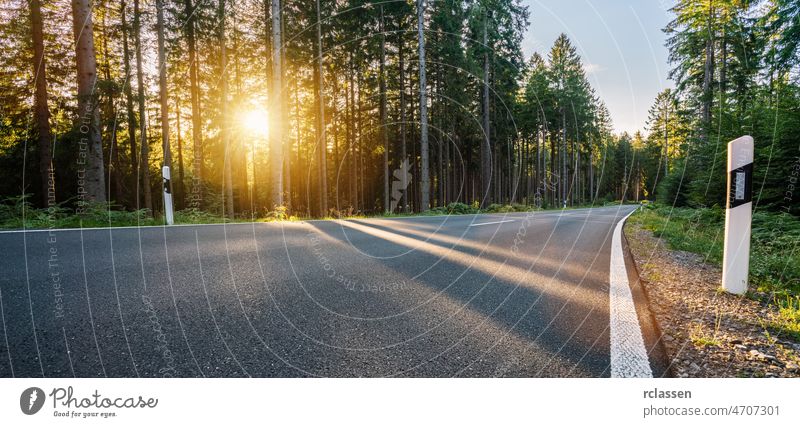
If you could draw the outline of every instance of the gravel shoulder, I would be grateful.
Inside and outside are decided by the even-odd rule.
[[[671,363],[670,370],[675,377],[800,377],[800,344],[789,340],[767,326],[777,315],[777,309],[767,304],[770,296],[757,294],[750,297],[741,297],[720,292],[721,271],[719,267],[704,262],[702,256],[687,252],[671,250],[659,239],[636,223],[628,222],[625,227],[626,238],[639,272],[641,283],[648,297],[650,308],[662,333],[661,340]]]

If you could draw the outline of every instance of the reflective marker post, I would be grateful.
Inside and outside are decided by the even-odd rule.
[[[752,214],[752,183],[754,142],[752,137],[744,136],[728,143],[728,175],[727,186],[728,194],[725,227],[724,252],[722,282],[723,289],[728,292],[741,295],[746,294],[748,283],[751,228]]]
[[[162,166],[163,188],[164,206],[166,221],[166,225],[173,225],[174,221],[173,204],[171,192],[170,175],[170,170],[168,166]]]

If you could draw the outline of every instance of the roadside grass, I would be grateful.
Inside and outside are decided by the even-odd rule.
[[[690,332],[690,341],[697,346],[719,346],[720,342],[713,333],[711,334],[704,330],[702,326],[698,324],[694,324]]]
[[[80,214],[60,204],[46,209],[34,209],[25,196],[6,198],[0,205],[0,228],[9,229],[30,229],[95,227],[140,225],[145,226],[162,224],[162,220],[150,217],[145,209],[129,211],[114,209],[113,205],[96,203],[87,205]]]
[[[749,281],[750,287],[749,297],[761,300],[777,309],[777,315],[767,321],[765,326],[778,334],[800,340],[800,252],[796,249],[800,241],[800,218],[784,213],[757,211],[753,214]],[[703,256],[706,262],[720,266],[723,258],[724,222],[725,211],[720,208],[676,208],[657,205],[646,205],[629,218],[630,222],[652,232],[654,236],[663,239],[670,249],[695,253]],[[707,344],[700,333],[695,341],[702,345]]]
[[[770,327],[783,335],[787,335],[791,337],[796,341],[800,341],[800,296],[785,295],[785,296],[775,298],[774,303],[778,308],[778,314],[775,319],[770,322]]]
[[[720,346],[721,342],[718,338],[721,325],[722,315],[718,310],[715,315],[715,318],[713,331],[710,332],[706,330],[702,323],[694,323],[690,331],[690,340],[697,346]]]
[[[147,209],[125,210],[111,203],[87,203],[81,211],[65,207],[69,201],[44,209],[35,208],[28,200],[28,196],[18,196],[0,200],[0,229],[33,229],[66,228],[116,227],[129,226],[155,226],[164,225],[164,219],[160,214],[150,215]],[[258,221],[263,222],[285,220],[298,220],[298,217],[286,215],[286,208],[281,208],[255,216],[248,214],[232,219],[214,213],[193,208],[177,211],[174,216],[175,224],[214,224]]]

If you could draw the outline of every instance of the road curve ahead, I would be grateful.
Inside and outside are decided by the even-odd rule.
[[[597,377],[612,376],[610,282],[613,234],[616,224],[636,207],[619,206],[602,208],[508,214],[190,226],[8,232],[0,233],[0,328],[0,377],[204,377],[407,376],[416,377]],[[666,375],[664,358],[629,256],[624,255],[636,319],[640,325],[645,356],[654,376]],[[616,358],[626,363],[627,352]]]

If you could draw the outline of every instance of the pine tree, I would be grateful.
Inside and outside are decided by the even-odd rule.
[[[97,105],[97,95],[94,89],[97,78],[97,72],[93,28],[92,9],[88,0],[72,0],[73,36],[74,34],[77,67],[79,128],[81,132],[80,152],[78,160],[79,168],[85,172],[85,190],[88,201],[102,202],[106,201],[104,169],[100,128],[99,109]]]
[[[417,0],[417,18],[418,38],[419,60],[419,82],[420,104],[420,149],[421,173],[420,193],[421,199],[419,209],[421,211],[427,211],[430,207],[430,182],[429,159],[428,122],[428,109],[426,70],[425,43],[424,30],[425,8],[425,0]]]
[[[39,156],[39,165],[41,181],[41,194],[43,207],[51,205],[55,197],[55,176],[52,169],[52,134],[50,124],[50,112],[48,104],[47,79],[47,68],[44,49],[44,35],[42,14],[40,0],[29,0],[31,36],[33,47],[33,69],[35,86],[34,105],[36,128],[36,134],[38,142]]]
[[[139,163],[140,167],[136,172],[137,178],[141,178],[144,200],[144,206],[150,216],[153,214],[152,191],[150,179],[149,154],[150,145],[147,132],[146,105],[144,79],[145,72],[143,68],[142,51],[141,18],[140,4],[139,0],[134,0],[133,34],[134,40],[134,47],[136,59],[137,90],[138,110],[139,115],[138,120],[141,145],[141,158]]]
[[[284,203],[283,194],[283,149],[284,145],[282,128],[283,118],[281,113],[283,109],[282,56],[281,11],[280,0],[271,0],[271,13],[272,35],[271,41],[272,53],[271,59],[272,73],[272,84],[270,94],[271,105],[270,112],[270,139],[271,195],[271,208],[281,207]]]
[[[317,119],[317,129],[319,181],[319,212],[322,217],[328,212],[327,158],[327,144],[325,114],[325,110],[323,62],[322,33],[321,28],[322,24],[320,4],[320,0],[316,0],[316,25],[317,67],[315,71],[315,82],[318,112]]]
[[[167,69],[166,58],[165,35],[164,8],[164,0],[156,0],[157,18],[156,30],[157,34],[158,52],[159,95],[160,103],[160,112],[163,156],[163,165],[171,169],[172,165],[171,159],[170,140],[169,109],[169,95],[167,85]]]

